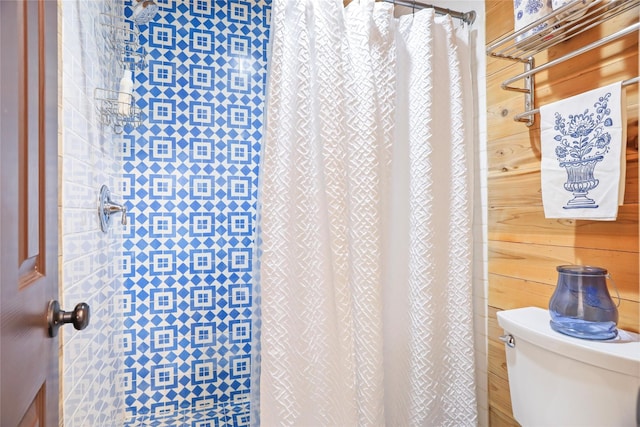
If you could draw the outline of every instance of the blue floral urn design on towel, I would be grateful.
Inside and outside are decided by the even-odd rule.
[[[560,132],[554,136],[554,140],[558,142],[555,152],[560,166],[565,168],[567,172],[567,181],[564,185],[565,189],[573,194],[573,198],[568,201],[564,209],[589,208],[598,208],[597,202],[587,196],[590,190],[595,189],[599,184],[599,180],[594,177],[594,171],[597,164],[602,161],[610,149],[611,135],[605,128],[613,126],[613,120],[609,117],[612,111],[607,106],[612,93],[607,93],[594,103],[595,111],[590,113],[588,108],[582,114],[570,115],[566,118],[556,112],[554,130]]]

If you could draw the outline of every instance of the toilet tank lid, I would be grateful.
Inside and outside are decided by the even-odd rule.
[[[618,337],[611,340],[600,341],[580,339],[564,335],[553,330],[550,326],[550,316],[548,310],[535,307],[527,307],[497,312],[498,323],[505,331],[514,336],[516,347],[519,339],[567,357],[602,368],[629,375],[640,376],[640,335],[619,329]]]

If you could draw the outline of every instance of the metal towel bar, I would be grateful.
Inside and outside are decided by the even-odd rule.
[[[510,90],[510,84],[518,80],[528,77],[552,67],[594,49],[602,46],[636,31],[640,30],[640,22],[631,25],[611,35],[604,37],[588,45],[582,47],[554,60],[548,62],[540,66],[534,66],[533,68],[504,81],[501,85],[502,88],[506,90]]]
[[[537,108],[515,115],[513,120],[518,121],[523,121],[526,117],[534,115],[539,113],[541,108]],[[620,84],[624,87],[640,82],[640,76],[624,81]]]
[[[523,63],[525,71],[504,81],[501,85],[502,89],[517,92],[524,94],[525,111],[514,116],[515,121],[525,122],[528,127],[534,124],[534,116],[540,109],[534,109],[535,82],[534,78],[535,74],[623,37],[639,31],[640,23],[636,22],[614,33],[573,51],[563,56],[539,66],[534,65],[534,55],[540,52],[585,32],[614,17],[640,6],[640,0],[593,0],[585,14],[581,0],[575,0],[524,28],[516,32],[509,34],[491,45],[487,49],[487,54],[493,57],[511,60]],[[555,22],[546,29],[524,40],[517,40],[529,29],[542,23],[551,21]],[[624,87],[638,82],[638,76],[623,82]],[[523,87],[510,86],[518,80],[523,80]]]

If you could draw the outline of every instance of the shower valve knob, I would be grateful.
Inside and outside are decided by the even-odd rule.
[[[71,322],[76,330],[83,330],[89,325],[90,317],[90,309],[89,305],[83,302],[76,305],[73,311],[67,312],[61,310],[58,300],[52,300],[49,302],[48,309],[47,318],[49,330],[49,336],[53,337],[57,336],[58,328],[64,324]]]
[[[124,205],[116,203],[111,200],[111,194],[109,189],[105,184],[100,188],[98,200],[98,215],[99,217],[101,230],[106,233],[109,230],[111,215],[121,212],[121,224],[125,226],[127,225],[127,211]]]
[[[121,224],[123,225],[127,225],[126,214],[127,210],[125,209],[127,208],[122,205],[108,201],[107,203],[106,201],[104,208],[104,212],[105,212],[109,215],[119,212],[123,213],[122,214],[121,219]]]

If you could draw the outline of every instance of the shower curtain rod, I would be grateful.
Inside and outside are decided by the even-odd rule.
[[[408,0],[384,0],[385,2],[392,3],[395,5],[397,5],[419,9],[432,8],[436,13],[444,15],[449,15],[454,18],[461,19],[465,24],[472,25],[475,20],[476,16],[476,12],[472,10],[468,12],[461,12],[452,10],[445,8],[416,1]]]

